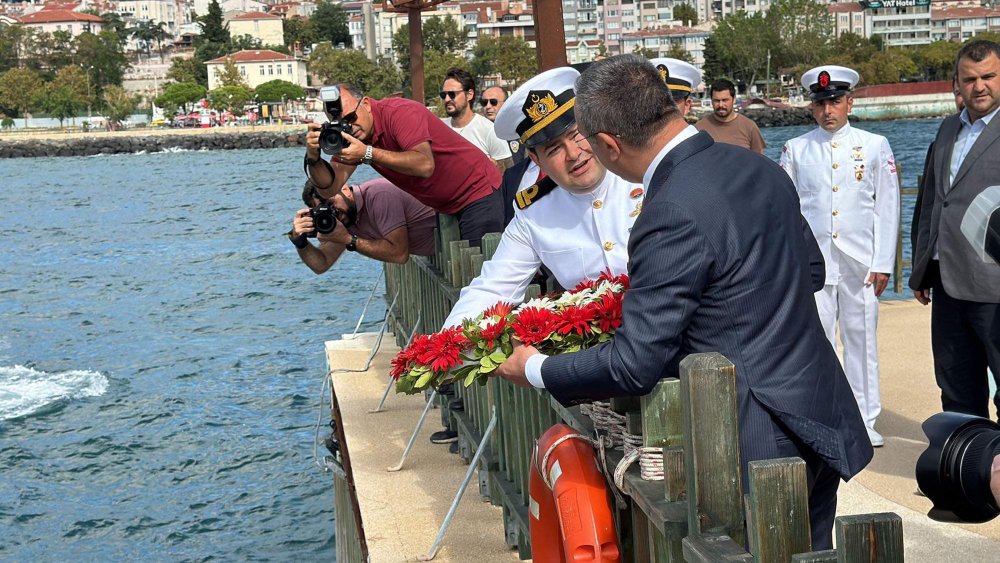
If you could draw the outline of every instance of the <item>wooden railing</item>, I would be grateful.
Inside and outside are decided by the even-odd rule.
[[[749,491],[742,491],[737,421],[736,378],[733,364],[719,354],[696,354],[682,360],[679,379],[663,379],[647,397],[612,399],[611,408],[626,416],[628,432],[643,435],[644,445],[664,448],[665,481],[643,481],[634,465],[626,475],[623,487],[628,506],[618,511],[618,528],[625,561],[645,562],[798,561],[824,562],[903,561],[902,523],[895,513],[844,517],[836,519],[837,551],[811,552],[805,463],[796,457],[749,463]],[[461,456],[469,461],[478,445],[495,406],[499,424],[482,455],[479,470],[480,494],[503,509],[505,540],[523,559],[531,556],[528,516],[528,482],[532,451],[537,437],[552,424],[563,421],[586,435],[593,435],[593,424],[577,407],[565,408],[543,391],[516,387],[499,378],[456,391],[464,400],[464,411],[449,412],[447,398],[440,401],[443,420],[458,431]],[[497,247],[499,235],[486,235],[481,251],[458,239],[457,225],[444,218],[438,233],[438,253],[429,259],[414,257],[405,265],[385,265],[388,297],[400,292],[391,320],[398,346],[403,346],[419,319],[418,332],[436,332],[457,300],[460,288],[474,278]],[[609,451],[607,463],[613,467],[623,456],[622,451]]]

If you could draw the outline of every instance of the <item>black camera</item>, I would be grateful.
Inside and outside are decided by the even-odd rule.
[[[334,231],[337,223],[336,210],[331,204],[324,202],[317,206],[310,209],[310,214],[314,222],[315,231],[322,234],[327,234]]]
[[[929,441],[929,446],[918,459],[916,467],[916,478],[920,489],[935,505],[927,515],[936,520],[982,523],[991,520],[1000,514],[1000,510],[990,489],[991,467],[993,458],[1000,453],[1000,424],[984,418],[956,412],[942,412],[931,417],[922,424],[922,428]]]
[[[345,142],[341,134],[343,131],[349,134],[352,130],[351,125],[340,120],[335,120],[329,122],[323,123],[320,131],[319,142],[320,147],[323,152],[329,155],[335,155],[340,153],[345,146]]]

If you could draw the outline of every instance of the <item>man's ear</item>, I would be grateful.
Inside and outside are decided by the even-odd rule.
[[[537,166],[539,165],[539,161],[535,150],[533,149],[528,149],[527,148],[526,153],[532,162]]]
[[[595,141],[602,143],[609,158],[612,162],[617,162],[622,158],[621,151],[621,140],[612,134],[604,132],[599,132],[594,137]]]

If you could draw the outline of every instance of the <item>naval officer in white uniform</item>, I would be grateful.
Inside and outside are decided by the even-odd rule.
[[[484,264],[480,275],[461,291],[459,300],[444,323],[445,327],[458,325],[466,318],[474,318],[487,308],[500,301],[519,303],[524,300],[526,288],[541,264],[546,265],[563,288],[572,288],[585,279],[595,279],[606,269],[615,274],[625,273],[627,266],[627,244],[631,228],[641,210],[644,192],[641,184],[627,182],[605,169],[592,152],[588,139],[578,132],[573,111],[575,99],[574,83],[580,72],[568,67],[547,70],[532,78],[513,93],[497,115],[494,132],[502,139],[519,142],[527,147],[527,155],[540,169],[542,176],[539,181],[522,181],[525,186],[516,194],[514,219],[506,227],[494,257]]]
[[[654,65],[670,91],[675,103],[683,116],[687,119],[692,105],[692,95],[702,82],[702,74],[696,67],[682,60],[662,57],[650,59],[650,63]]]
[[[811,92],[813,114],[819,128],[786,142],[779,163],[793,180],[799,195],[802,212],[814,233],[826,263],[825,287],[815,294],[817,308],[829,340],[836,350],[836,333],[838,321],[844,350],[843,365],[866,424],[872,446],[884,445],[883,437],[873,428],[881,410],[876,339],[878,298],[887,285],[894,263],[899,217],[898,178],[893,154],[886,138],[852,127],[847,118],[853,104],[852,90],[860,78],[856,71],[840,66],[828,65],[812,69],[802,76],[802,85]]]

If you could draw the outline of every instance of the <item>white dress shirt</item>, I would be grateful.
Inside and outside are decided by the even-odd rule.
[[[791,178],[799,195],[802,213],[809,224],[827,264],[832,264],[832,250],[834,246],[869,269],[866,278],[873,272],[888,273],[893,272],[899,220],[899,198],[898,179],[894,157],[887,140],[883,137],[854,128],[848,123],[833,134],[819,127],[786,143],[780,161],[781,166]],[[837,268],[827,268],[825,285],[839,284]]]

